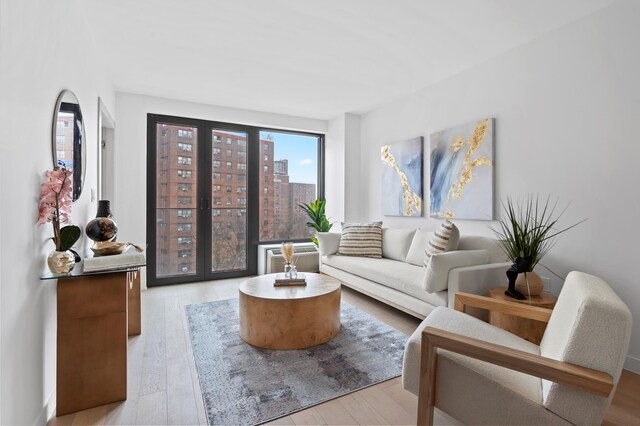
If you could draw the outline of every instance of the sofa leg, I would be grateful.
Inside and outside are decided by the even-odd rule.
[[[417,418],[417,425],[433,425],[433,421],[435,401],[437,361],[437,354],[435,346],[431,344],[427,336],[424,333],[422,337],[421,348],[420,373],[419,384],[418,409]]]

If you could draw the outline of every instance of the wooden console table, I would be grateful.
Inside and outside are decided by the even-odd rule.
[[[48,273],[40,279],[57,279],[57,373],[56,382],[57,402],[56,415],[60,416],[90,408],[127,399],[127,336],[141,334],[140,283],[139,267],[99,273],[84,274],[80,263],[69,275],[59,276]]]

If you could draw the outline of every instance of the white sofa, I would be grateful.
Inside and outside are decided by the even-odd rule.
[[[460,236],[457,249],[436,256],[438,261],[425,262],[424,250],[432,232],[423,230],[384,228],[382,232],[382,259],[338,255],[341,233],[318,233],[320,257],[320,272],[338,279],[345,285],[417,317],[424,318],[434,309],[439,306],[453,306],[453,294],[458,291],[484,295],[489,288],[507,284],[505,272],[510,265],[494,238],[479,236]]]

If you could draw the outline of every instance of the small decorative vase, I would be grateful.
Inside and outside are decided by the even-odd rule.
[[[290,279],[292,278],[291,273],[291,271],[293,267],[291,263],[285,262],[284,267],[284,271],[285,277],[286,279]]]
[[[289,278],[292,279],[297,279],[298,277],[297,269],[295,265],[291,265],[291,266],[289,274],[290,275]]]
[[[540,276],[535,272],[526,272],[518,274],[515,284],[516,290],[522,294],[526,296],[534,296],[540,294],[544,289],[544,283]]]
[[[59,251],[55,250],[48,256],[47,261],[48,266],[50,270],[53,274],[61,275],[65,275],[69,273],[73,268],[75,264],[75,257],[73,253],[69,250],[65,251]]]
[[[92,239],[94,241],[109,241],[114,240],[118,231],[117,223],[113,220],[110,205],[110,201],[106,200],[100,200],[98,203],[98,208],[96,218],[92,220],[86,225],[85,232],[88,238]]]

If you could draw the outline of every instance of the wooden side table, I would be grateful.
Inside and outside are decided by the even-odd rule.
[[[489,311],[489,323],[512,333],[532,343],[539,344],[546,329],[547,323],[539,321],[514,316],[493,311]],[[547,309],[553,309],[558,298],[549,292],[543,292],[535,296],[531,296],[531,299],[519,300],[514,299],[504,294],[506,287],[496,287],[489,290],[487,296],[491,298],[509,301]]]

